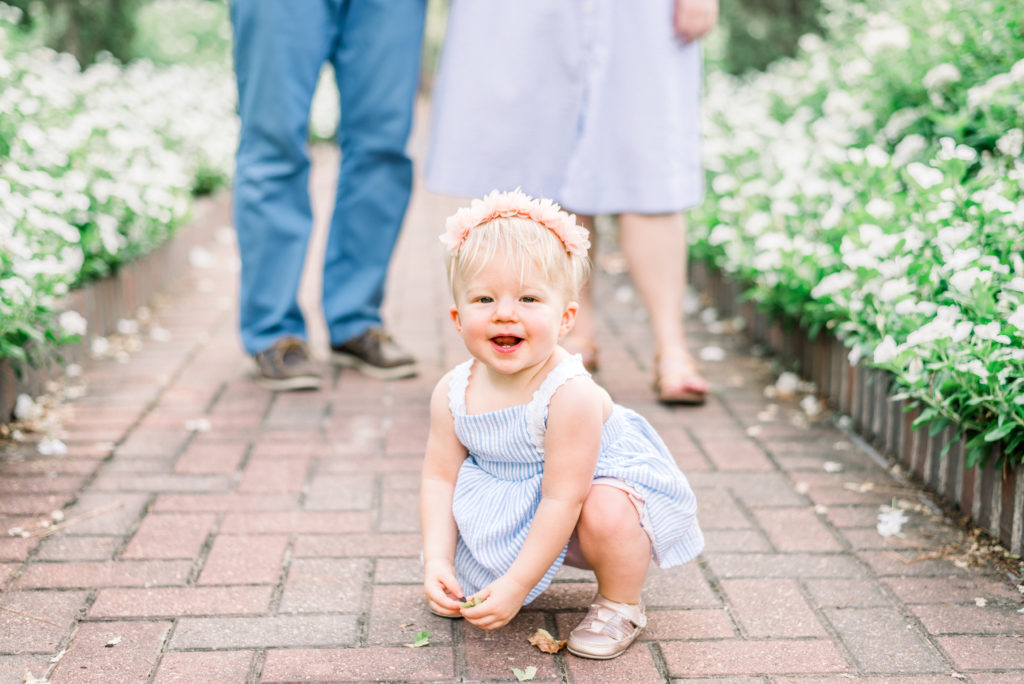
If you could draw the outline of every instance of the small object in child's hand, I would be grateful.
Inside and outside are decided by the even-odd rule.
[[[479,597],[473,597],[472,599],[465,600],[460,604],[460,608],[464,609],[473,607],[483,602]]]
[[[540,650],[544,652],[553,654],[557,653],[566,646],[568,640],[557,640],[546,630],[542,628],[538,628],[534,634],[528,639],[529,643],[535,646]]]
[[[421,630],[414,638],[413,644],[405,644],[406,647],[413,648],[417,648],[425,646],[429,644],[430,633],[425,630]]]
[[[522,670],[516,668],[512,668],[512,671],[518,682],[533,680],[537,670],[536,666],[529,666]]]

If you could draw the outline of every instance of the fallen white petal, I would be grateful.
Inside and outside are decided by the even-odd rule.
[[[68,450],[66,444],[57,439],[44,438],[39,444],[37,448],[38,452],[43,455],[61,455],[66,454]]]
[[[711,362],[716,362],[723,361],[726,357],[726,353],[723,348],[716,346],[708,346],[702,348],[699,353],[700,360]]]

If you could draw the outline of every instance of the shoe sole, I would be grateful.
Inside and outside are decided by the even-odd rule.
[[[299,376],[297,377],[283,378],[279,379],[260,377],[257,380],[257,384],[266,389],[273,391],[317,390],[320,389],[323,383],[323,379],[315,376]]]
[[[570,653],[579,657],[590,659],[603,660],[613,659],[625,653],[635,640],[635,639],[627,644],[625,648],[613,654],[607,655],[598,655],[590,653],[586,653],[567,646],[566,650]]]
[[[331,361],[340,367],[353,368],[372,378],[380,380],[392,380],[413,377],[418,374],[417,363],[411,363],[387,368],[372,365],[353,355],[341,352],[331,351]]]

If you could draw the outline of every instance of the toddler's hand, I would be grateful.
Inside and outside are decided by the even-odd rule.
[[[428,605],[432,610],[439,614],[451,617],[460,616],[459,597],[463,596],[461,587],[455,577],[454,569],[450,562],[439,560],[425,562],[424,569],[424,590]]]
[[[489,630],[500,628],[509,622],[521,609],[523,602],[531,587],[523,587],[503,576],[469,598],[481,599],[480,603],[470,608],[464,608],[460,611],[467,621],[482,629]]]
[[[676,34],[687,43],[702,38],[716,25],[718,16],[718,0],[676,0],[675,6],[674,25]]]

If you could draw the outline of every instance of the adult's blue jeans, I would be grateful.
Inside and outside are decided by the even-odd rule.
[[[240,333],[247,353],[261,352],[285,336],[306,337],[305,323],[296,298],[312,226],[309,190],[308,124],[312,100],[322,65],[328,61],[334,68],[340,96],[341,119],[338,136],[341,158],[336,200],[327,241],[323,277],[323,308],[331,343],[340,344],[381,323],[380,311],[389,261],[407,208],[412,181],[412,163],[405,151],[419,78],[419,65],[426,0],[230,0],[241,126],[232,209],[241,256]]]

